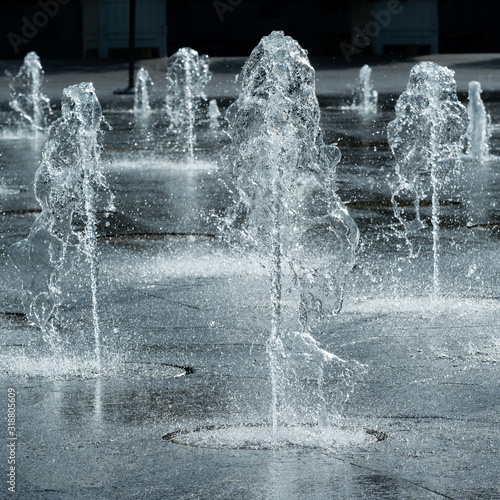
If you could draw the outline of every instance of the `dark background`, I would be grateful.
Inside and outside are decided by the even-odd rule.
[[[212,56],[247,56],[262,37],[279,28],[294,38],[311,53],[319,55],[336,55],[340,53],[340,43],[351,40],[351,6],[355,0],[310,0],[306,1],[288,0],[243,0],[231,10],[225,12],[222,21],[211,0],[166,0],[167,48],[169,55],[182,46],[188,46]],[[18,54],[14,52],[7,37],[9,33],[21,33],[23,17],[31,19],[40,8],[37,0],[0,0],[0,59],[20,59],[28,52],[34,50],[43,59],[83,58],[82,27],[82,0],[71,0],[66,4],[60,6],[60,11],[27,43],[22,45]],[[500,0],[438,0],[439,53],[452,53],[500,52],[500,30],[497,23],[500,18]],[[126,49],[112,53],[110,57],[127,57]],[[371,53],[369,45],[363,53]],[[147,55],[155,57],[154,51]]]

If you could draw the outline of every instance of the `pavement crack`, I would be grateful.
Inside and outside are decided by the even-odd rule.
[[[457,422],[471,423],[498,424],[498,422],[494,420],[486,419],[474,418],[454,417],[434,415],[401,415],[398,414],[394,415],[388,415],[370,416],[370,418],[393,420],[441,420]],[[366,417],[366,415],[356,414],[358,415],[351,415],[354,417]]]
[[[200,307],[193,305],[169,299],[163,296],[152,293],[139,290],[138,292],[144,295],[152,297],[166,301],[174,304],[181,305],[188,308],[200,311],[203,311]]]
[[[453,500],[453,498],[445,494],[435,490],[426,486],[410,480],[403,477],[397,477],[396,475],[395,479],[402,481],[439,496],[446,499]],[[388,476],[386,472],[365,466],[336,456],[331,456],[336,460],[340,461],[344,463],[363,470],[369,471],[370,473],[374,473],[383,475]]]

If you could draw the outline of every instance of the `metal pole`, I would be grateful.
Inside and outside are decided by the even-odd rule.
[[[129,0],[129,68],[128,87],[124,89],[119,89],[114,91],[114,94],[134,94],[135,90],[134,86],[135,72],[135,42],[136,10],[136,0]]]
[[[135,37],[136,15],[136,0],[130,0],[129,7],[129,79],[128,88],[133,90],[134,86],[134,77],[135,55]]]

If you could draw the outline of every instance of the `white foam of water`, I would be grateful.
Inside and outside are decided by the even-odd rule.
[[[17,195],[22,191],[18,188],[10,188],[2,184],[0,184],[0,196]]]
[[[126,272],[119,272],[121,282],[126,276],[127,280],[153,283],[158,280],[162,280],[166,275],[170,278],[189,277],[204,278],[211,277],[244,275],[249,276],[263,276],[268,272],[262,266],[257,256],[249,255],[243,258],[238,254],[224,256],[213,252],[199,252],[193,251],[188,248],[176,248],[172,251],[150,256],[145,260],[142,253],[138,255],[135,251],[126,256],[120,264],[120,269],[127,268]],[[109,261],[105,259],[102,264],[102,271],[111,276],[116,275],[114,269],[114,260]]]
[[[372,434],[368,434],[365,430],[331,426],[318,426],[314,427],[304,426],[280,426],[275,433],[271,425],[245,425],[198,428],[192,431],[180,431],[165,435],[163,439],[178,444],[194,447],[224,449],[271,450],[280,450],[300,448],[311,448],[327,450],[359,446],[365,446],[378,440]]]
[[[500,304],[497,300],[485,299],[481,300],[475,299],[451,297],[428,297],[385,297],[378,299],[358,299],[352,298],[344,307],[344,313],[355,312],[360,312],[368,314],[380,314],[381,312],[421,314],[434,313],[453,313],[460,316],[467,316],[473,313],[485,313],[489,311],[494,312],[500,310]]]
[[[196,159],[192,161],[185,161],[177,162],[163,158],[142,158],[135,160],[131,158],[125,158],[121,159],[113,159],[108,165],[109,170],[166,170],[189,171],[215,171],[218,167],[216,162],[206,161]]]
[[[40,131],[33,132],[33,131],[25,129],[11,128],[7,128],[0,131],[0,140],[22,140],[31,139],[35,138],[36,140],[45,141],[46,135],[44,132]]]
[[[183,368],[173,366],[163,363],[134,363],[124,362],[120,356],[115,354],[103,356],[101,361],[102,365],[100,373],[98,360],[93,356],[78,356],[57,354],[41,356],[32,356],[22,353],[0,356],[0,373],[10,377],[58,380],[91,379],[99,377],[106,379],[119,379],[123,380],[153,378],[173,378],[184,376],[186,372]]]

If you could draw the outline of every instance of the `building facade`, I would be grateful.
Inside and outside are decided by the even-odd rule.
[[[102,58],[100,59],[127,57],[129,45],[129,0],[81,0],[82,20],[82,55],[86,58]],[[166,0],[136,0],[136,24],[135,45],[138,57],[143,58],[162,57],[166,56],[167,34]]]

